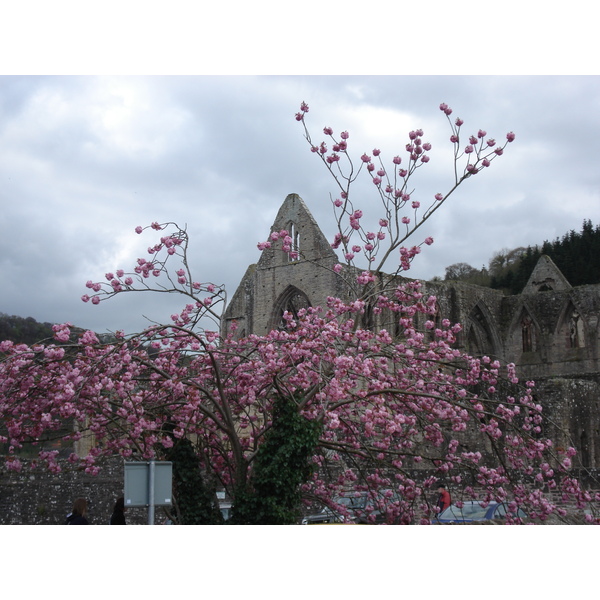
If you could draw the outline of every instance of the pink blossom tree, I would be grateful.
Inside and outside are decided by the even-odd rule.
[[[132,269],[107,273],[103,282],[88,282],[84,301],[96,304],[124,293],[148,291],[184,294],[187,304],[165,324],[155,324],[138,334],[117,333],[113,343],[103,344],[91,330],[75,337],[69,323],[55,326],[55,342],[29,346],[0,342],[0,411],[3,429],[0,439],[9,448],[4,462],[9,469],[20,470],[19,449],[63,430],[65,422],[77,425],[63,437],[69,443],[90,432],[96,441],[87,456],[70,455],[69,462],[97,474],[100,456],[120,455],[125,458],[175,457],[177,449],[188,448],[207,501],[205,516],[193,522],[210,522],[210,496],[219,485],[234,499],[234,522],[290,523],[297,519],[301,500],[319,502],[349,517],[348,511],[335,501],[342,489],[369,493],[374,501],[362,517],[369,522],[380,511],[388,523],[429,523],[436,511],[432,493],[441,479],[452,485],[456,500],[506,501],[513,511],[522,507],[535,522],[565,511],[547,496],[548,489],[581,508],[592,498],[569,473],[574,449],[558,450],[538,433],[545,415],[533,396],[534,382],[519,382],[513,365],[502,365],[488,357],[471,357],[455,347],[459,324],[436,320],[436,297],[425,295],[419,282],[401,282],[394,276],[408,269],[424,243],[407,248],[403,245],[466,179],[489,166],[515,137],[511,132],[502,147],[480,130],[460,149],[462,120],[450,121],[455,169],[448,192],[437,194],[424,210],[414,196],[410,180],[428,161],[430,147],[420,130],[410,131],[405,167],[400,156],[392,159],[392,170],[385,169],[379,150],[362,156],[356,169],[348,151],[348,132],[334,138],[331,128],[323,130],[333,146],[313,144],[304,120],[309,107],[304,103],[295,118],[303,124],[311,150],[319,156],[340,188],[340,198],[333,201],[338,231],[332,244],[344,257],[335,270],[353,286],[350,300],[330,297],[326,306],[301,310],[297,317],[285,313],[286,327],[258,336],[220,335],[220,318],[226,299],[224,287],[195,280],[188,265],[188,234],[172,222],[136,228],[160,232],[160,240],[148,248],[149,258],[139,258]],[[383,211],[376,228],[363,225],[361,210],[353,204],[352,185],[362,171],[371,178]],[[394,325],[394,329],[361,327],[366,306]],[[287,231],[281,231],[258,247],[277,245],[293,256],[296,250]],[[61,471],[57,452],[42,448],[38,456],[52,471]],[[397,255],[400,261],[391,276],[383,276],[383,267]],[[367,260],[367,268],[357,270],[354,261],[358,253]],[[443,103],[440,108],[448,118],[452,111]]]

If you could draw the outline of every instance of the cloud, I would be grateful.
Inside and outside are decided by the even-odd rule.
[[[166,321],[182,302],[175,298],[129,295],[95,307],[80,302],[87,279],[100,280],[107,271],[129,267],[155,240],[134,234],[134,227],[156,221],[186,223],[191,239],[191,265],[199,280],[226,284],[231,297],[248,264],[258,260],[257,242],[265,239],[279,207],[288,193],[300,194],[328,237],[334,234],[330,197],[337,194],[335,183],[309,148],[300,126],[293,117],[303,99],[311,106],[307,121],[315,141],[322,141],[324,125],[350,132],[349,142],[355,157],[379,147],[388,161],[397,153],[404,157],[407,131],[421,126],[432,145],[431,162],[421,171],[415,196],[424,202],[453,181],[450,128],[437,106],[443,101],[465,120],[464,133],[484,129],[499,141],[512,129],[518,138],[488,170],[466,181],[418,236],[432,235],[436,242],[417,257],[411,275],[427,278],[443,274],[447,265],[464,261],[479,267],[501,248],[540,243],[580,227],[584,218],[599,222],[600,177],[596,165],[600,141],[600,118],[597,108],[600,92],[597,77],[473,77],[438,76],[378,77],[314,76],[100,77],[0,77],[0,266],[3,274],[0,311],[52,322],[67,321],[100,331],[119,329],[135,330],[147,324],[140,314]],[[356,205],[375,218],[379,217],[374,186],[366,179],[357,186]]]

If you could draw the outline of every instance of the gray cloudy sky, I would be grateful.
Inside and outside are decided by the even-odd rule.
[[[517,139],[489,169],[468,181],[435,216],[419,239],[431,234],[436,242],[415,259],[411,277],[443,276],[446,265],[463,261],[479,268],[499,249],[539,243],[580,227],[584,218],[600,224],[600,79],[596,76],[188,76],[184,77],[2,76],[0,80],[0,312],[52,322],[69,322],[98,331],[121,329],[133,332],[147,324],[140,314],[163,321],[183,303],[179,299],[129,295],[95,306],[81,302],[87,279],[101,280],[105,272],[128,267],[156,240],[151,234],[135,235],[134,227],[167,220],[187,224],[191,239],[191,266],[197,280],[226,284],[231,297],[248,264],[258,260],[257,242],[264,240],[286,194],[299,193],[329,238],[333,235],[329,194],[335,192],[334,183],[309,148],[294,115],[303,99],[311,106],[307,119],[315,140],[321,141],[323,126],[349,131],[350,150],[356,158],[378,146],[388,158],[405,153],[407,131],[421,127],[432,146],[430,163],[419,173],[413,198],[426,200],[452,183],[450,129],[438,106],[445,101],[465,121],[464,134],[482,129],[500,141],[511,130]],[[370,186],[365,185],[364,209],[376,201]]]

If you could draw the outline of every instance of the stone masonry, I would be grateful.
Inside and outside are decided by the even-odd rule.
[[[424,282],[424,291],[437,297],[439,316],[464,325],[457,344],[474,356],[487,355],[504,363],[516,363],[520,379],[536,381],[536,396],[545,408],[548,419],[548,434],[558,447],[574,443],[585,468],[600,468],[600,385],[599,344],[600,284],[573,288],[549,257],[542,256],[521,294],[506,297],[500,291],[459,282]],[[338,275],[332,270],[338,259],[302,199],[293,193],[284,200],[270,231],[288,230],[301,258],[291,261],[281,250],[266,249],[257,263],[248,268],[225,313],[223,328],[227,334],[235,320],[238,327],[236,335],[264,334],[280,324],[284,309],[293,312],[305,306],[324,306],[328,295],[352,299],[351,276]],[[374,321],[369,326],[390,328],[390,324]],[[568,432],[568,439],[558,432],[563,429]]]

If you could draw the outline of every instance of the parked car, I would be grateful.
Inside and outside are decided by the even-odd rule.
[[[516,514],[510,511],[507,503],[500,503],[493,501],[484,506],[479,501],[465,501],[461,508],[454,504],[443,511],[431,521],[435,524],[451,524],[480,522],[498,519],[505,519],[507,514],[522,519],[526,519],[528,515],[522,510],[518,508]]]
[[[334,503],[348,510],[350,522],[365,524],[374,522],[377,523],[382,523],[386,522],[386,516],[383,509],[382,511],[380,502],[366,491],[362,492],[346,492],[334,498]],[[327,524],[348,522],[344,515],[326,506],[321,512],[304,517],[301,521],[301,524]],[[386,490],[379,490],[378,495],[381,503],[388,502],[386,494]],[[392,501],[396,501],[400,498],[394,492],[390,498]]]

